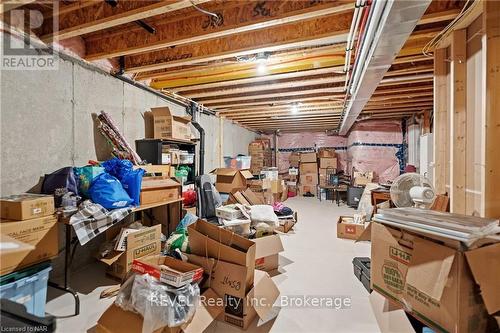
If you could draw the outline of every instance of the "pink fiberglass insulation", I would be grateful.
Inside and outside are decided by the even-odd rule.
[[[397,121],[391,121],[372,120],[357,123],[347,137],[337,136],[329,136],[322,132],[284,133],[278,137],[279,158],[279,172],[286,172],[289,167],[289,157],[292,152],[303,152],[312,151],[318,148],[326,147],[336,149],[339,169],[351,174],[353,166],[357,171],[374,171],[375,180],[382,182],[395,179],[400,174],[400,162],[397,155],[401,155],[402,137],[401,123]]]

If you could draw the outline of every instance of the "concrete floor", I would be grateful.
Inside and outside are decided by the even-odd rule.
[[[355,211],[343,205],[338,207],[330,202],[320,202],[315,198],[298,197],[287,200],[286,204],[299,213],[299,221],[294,232],[284,235],[282,239],[285,250],[280,257],[281,273],[272,277],[284,296],[350,297],[352,303],[350,308],[337,310],[332,309],[276,307],[276,317],[265,322],[254,322],[247,332],[326,332],[373,333],[380,332],[368,299],[368,293],[353,274],[352,262],[353,256],[370,256],[370,244],[336,238],[336,222],[339,215],[351,215]],[[59,319],[57,333],[92,332],[98,318],[113,300],[109,299],[99,300],[100,292],[116,282],[105,277],[103,268],[98,263],[81,269],[79,274],[75,274],[72,284],[81,294],[81,312],[80,316]],[[52,289],[46,312],[59,316],[70,314],[73,309],[73,300],[71,296],[56,294]],[[241,332],[240,330],[227,324],[215,321],[205,332]]]

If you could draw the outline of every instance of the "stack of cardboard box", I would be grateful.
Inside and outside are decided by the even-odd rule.
[[[300,175],[299,182],[300,182],[299,191],[302,195],[309,192],[310,193],[315,194],[318,183],[318,172],[317,155],[315,151],[310,153],[301,153],[300,158],[299,171]]]
[[[290,168],[297,168],[299,167],[300,159],[300,153],[296,152],[294,152],[290,154],[289,160]]]
[[[327,170],[332,173],[336,173],[337,169],[337,160],[336,156],[335,151],[328,149],[322,149],[318,152],[319,162],[319,185],[326,185],[327,181],[326,176],[327,178]]]
[[[57,218],[54,214],[55,209],[53,196],[34,194],[22,194],[1,198],[0,201],[1,215],[0,228],[2,235],[6,235],[18,241],[34,247],[23,255],[16,255],[5,257],[2,249],[2,255],[0,259],[0,276],[40,262],[56,257],[59,249],[58,242],[58,231]]]
[[[251,163],[250,172],[253,174],[259,174],[264,167],[268,167],[272,166],[272,157],[270,141],[269,139],[257,139],[249,144],[248,148],[249,154],[251,157]]]

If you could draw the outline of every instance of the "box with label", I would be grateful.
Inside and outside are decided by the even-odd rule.
[[[253,239],[252,240],[256,245],[256,269],[262,270],[268,272],[277,269],[279,265],[278,261],[279,257],[279,253],[284,251],[283,245],[279,234],[273,233],[275,234],[271,235]]]
[[[370,225],[371,231],[371,288],[403,306],[405,310],[436,331],[449,332],[493,332],[491,324],[495,325],[492,315],[500,311],[500,299],[498,295],[498,276],[500,276],[500,241],[493,239],[483,239],[476,241],[474,246],[467,248],[463,243],[429,234],[424,235],[390,227],[373,221]]]
[[[134,259],[132,265],[132,270],[141,274],[149,274],[164,283],[176,287],[181,287],[187,284],[201,280],[203,273],[203,269],[199,266],[176,259],[168,256],[155,255]]]
[[[126,251],[122,252],[118,251],[113,251],[108,255],[100,260],[109,266],[108,273],[111,275],[121,279],[128,273],[132,266],[133,260],[149,255],[155,255],[160,253],[161,249],[161,225],[159,224],[154,226],[142,229],[127,236],[126,247]]]
[[[8,196],[0,198],[0,216],[2,219],[15,220],[23,220],[36,218],[53,215],[55,211],[54,197],[50,195],[46,195],[26,193],[24,194]]]
[[[329,168],[337,169],[337,159],[335,158],[320,158],[320,163],[319,167],[324,169]]]
[[[347,216],[340,216],[337,222],[337,237],[340,238],[350,239],[357,240],[365,230],[365,224],[358,223],[354,223],[354,218]]]
[[[316,163],[301,163],[299,168],[301,176],[302,174],[311,173],[318,173],[318,164]]]
[[[58,231],[57,218],[53,215],[44,217],[21,221],[15,221],[3,220],[0,224],[0,232],[19,241],[29,245],[33,245],[35,248],[24,256],[18,256],[15,260],[11,261],[6,269],[14,270],[26,267],[47,260],[57,257],[59,248]]]
[[[316,163],[317,161],[317,156],[316,152],[311,152],[307,153],[301,153],[300,156],[300,163]]]
[[[152,130],[146,126],[146,137],[158,139],[171,139],[169,138],[184,140],[191,140],[191,117],[187,116],[178,116],[172,115],[168,107],[157,107],[155,108],[151,108],[151,114],[145,114],[146,122],[147,126],[152,121],[153,125]]]

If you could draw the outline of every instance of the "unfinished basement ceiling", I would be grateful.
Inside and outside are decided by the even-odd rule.
[[[235,1],[211,0],[151,1],[60,1],[57,15],[52,15],[51,5],[44,1],[24,1],[25,7],[40,9],[45,15],[44,25],[34,31],[42,40],[49,42],[55,40],[66,45],[75,39],[84,51],[83,57],[91,62],[109,59],[116,66],[121,63],[125,73],[169,95],[175,94],[189,98],[248,128],[261,131],[309,131],[338,129],[345,96],[344,88],[345,80],[344,66],[346,42],[354,12],[354,1]],[[430,5],[357,119],[401,118],[433,109],[433,58],[422,55],[422,48],[459,13],[465,1],[434,0]],[[52,31],[52,20],[56,16],[59,21],[59,31]],[[216,18],[204,12],[216,13]]]

